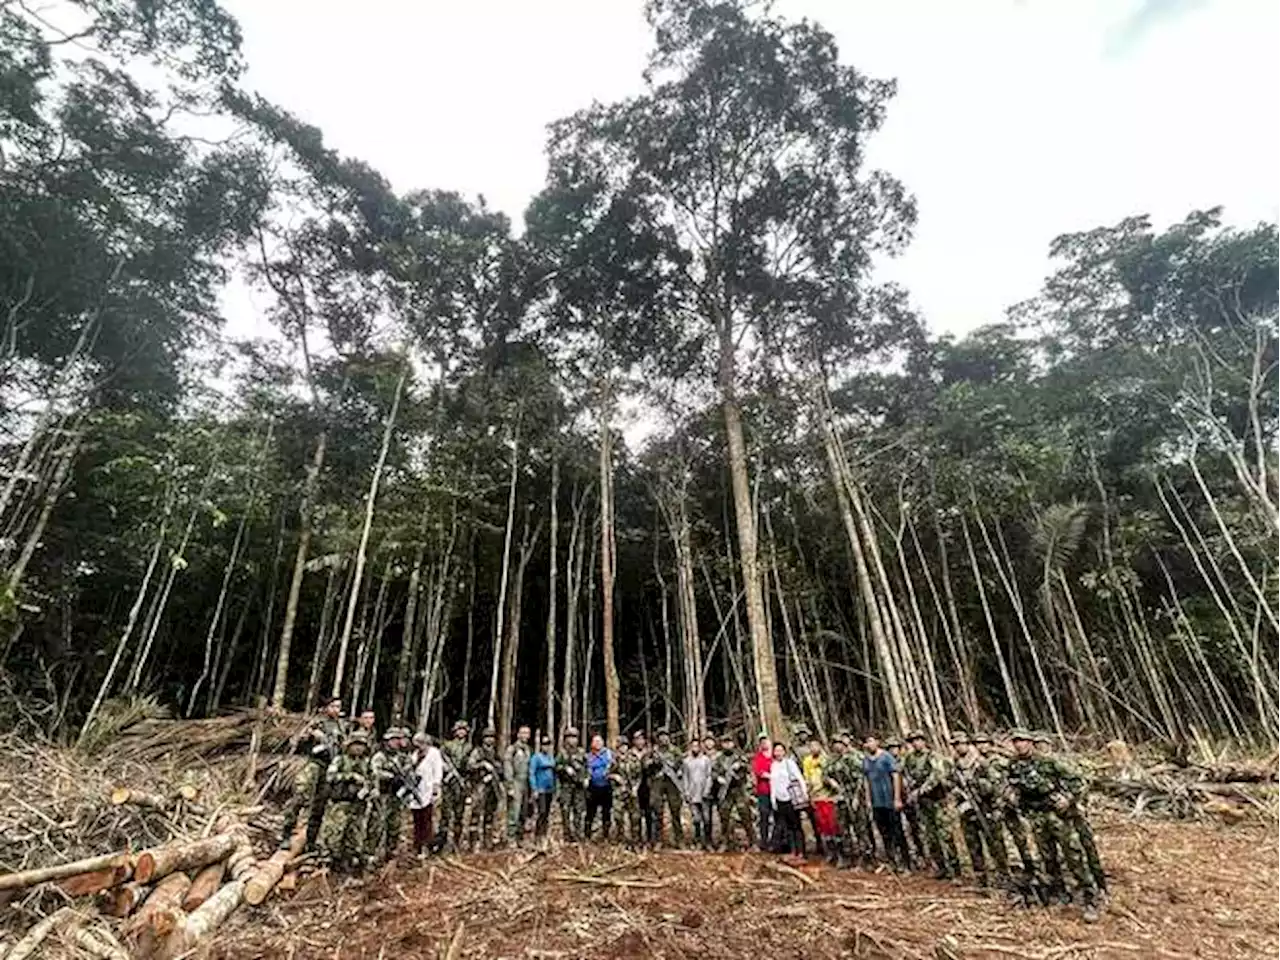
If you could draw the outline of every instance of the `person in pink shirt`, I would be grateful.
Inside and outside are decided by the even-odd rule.
[[[771,797],[770,772],[773,760],[772,745],[768,734],[762,731],[759,737],[757,749],[752,761],[752,769],[755,781],[755,792],[758,820],[758,842],[762,850],[767,848],[768,838],[772,836],[773,805]]]

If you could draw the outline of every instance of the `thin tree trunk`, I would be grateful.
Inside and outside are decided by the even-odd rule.
[[[557,652],[558,549],[558,504],[560,477],[560,462],[558,449],[553,449],[552,454],[550,505],[548,594],[548,609],[545,634],[545,683],[544,688],[545,710],[545,729],[549,735],[555,736],[555,672]]]
[[[503,651],[502,680],[497,742],[504,745],[510,742],[516,701],[523,590],[523,584],[527,566],[541,534],[541,520],[531,534],[529,523],[531,507],[526,509],[518,558],[511,583],[510,614],[508,625],[508,633]]]
[[[487,725],[491,727],[495,725],[498,703],[500,670],[503,659],[503,641],[504,621],[510,570],[511,549],[514,525],[523,408],[519,407],[514,430],[505,531],[496,617],[489,697],[487,709]]]
[[[339,642],[338,658],[331,690],[333,696],[339,696],[341,691],[346,657],[353,626],[367,555],[367,551],[379,487],[390,447],[402,395],[410,370],[410,365],[406,359],[396,386],[391,408],[387,417],[380,450],[373,473],[367,498],[364,520],[345,620]]]
[[[415,628],[419,595],[421,587],[421,574],[426,546],[425,541],[420,541],[416,549],[409,579],[400,650],[397,666],[392,703],[392,723],[402,724],[414,655]],[[420,528],[420,537],[424,534]]]
[[[612,437],[608,421],[610,407],[607,384],[605,388],[606,401],[601,404],[599,454],[600,486],[600,543],[602,614],[601,642],[602,650],[607,742],[615,745],[620,734],[619,685],[614,648],[614,583],[616,572],[614,529]]]

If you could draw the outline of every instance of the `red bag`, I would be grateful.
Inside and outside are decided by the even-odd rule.
[[[818,832],[821,837],[832,837],[837,836],[839,832],[835,801],[828,799],[814,799],[812,803]]]

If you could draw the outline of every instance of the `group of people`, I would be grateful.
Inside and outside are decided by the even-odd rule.
[[[759,849],[804,857],[808,850],[839,867],[873,867],[883,860],[900,871],[935,866],[939,879],[961,876],[961,848],[978,883],[1069,903],[1068,874],[1088,920],[1095,918],[1107,885],[1084,808],[1087,786],[1079,771],[1052,753],[1050,737],[1017,729],[1000,742],[984,734],[952,733],[949,750],[935,749],[919,729],[900,740],[835,734],[828,748],[804,726],[794,727],[792,747],[761,734],[753,756],[731,735],[695,737],[679,747],[665,727],[657,730],[652,745],[642,731],[609,747],[598,734],[583,746],[578,729],[567,727],[558,750],[549,734],[534,743],[529,726],[518,727],[514,740],[499,751],[495,729],[486,726],[475,744],[466,721],[454,723],[450,737],[437,745],[428,735],[393,726],[375,739],[373,711],[363,712],[352,726],[342,719],[341,700],[329,700],[303,740],[308,757],[286,809],[282,846],[290,842],[303,811],[307,811],[306,841],[340,869],[360,870],[396,854],[404,808],[412,811],[414,852],[423,857],[444,848],[488,849],[498,842],[499,814],[504,812],[506,843],[547,842],[553,805],[559,808],[563,841],[601,840],[648,848],[685,845],[685,807],[694,844],[706,850]],[[1009,839],[1021,868],[1010,869]]]

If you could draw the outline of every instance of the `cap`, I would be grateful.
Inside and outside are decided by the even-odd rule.
[[[921,730],[917,728],[910,731],[905,735],[905,741],[910,742],[917,740],[927,740],[925,733]]]
[[[644,739],[646,735],[643,730],[636,730],[632,735],[632,740],[640,739]]]
[[[898,737],[890,736],[885,740],[883,745],[887,748],[896,747],[902,747],[902,742]]]
[[[564,732],[564,736],[568,737],[570,736],[575,737],[579,737],[579,729],[575,726],[568,726]]]
[[[452,725],[452,731],[456,733],[459,729],[468,730],[469,726],[468,722],[464,719],[459,719]]]
[[[369,738],[368,733],[362,729],[357,729],[348,734],[344,744],[349,745],[358,743],[367,747]]]
[[[992,741],[991,737],[987,734],[982,732],[977,732],[971,738],[971,742],[977,744],[990,744]]]
[[[381,738],[384,742],[392,740],[397,738],[401,735],[399,727],[389,727],[383,734]]]
[[[832,739],[832,743],[842,743],[848,745],[849,741],[847,737],[843,732],[838,732]]]
[[[1033,742],[1040,743],[1053,744],[1053,739],[1048,733],[1041,731],[1037,731],[1032,734]]]
[[[957,730],[952,732],[949,739],[951,744],[960,744],[971,743],[972,741],[968,734],[965,731]]]
[[[1033,734],[1022,728],[1014,728],[1009,735],[1009,739],[1013,741],[1021,740],[1030,742],[1034,740]]]
[[[482,731],[482,738],[487,738],[496,737],[496,731],[494,727],[488,724]]]
[[[665,726],[660,726],[656,731],[656,735],[661,736],[665,735],[670,736],[670,730]]]

